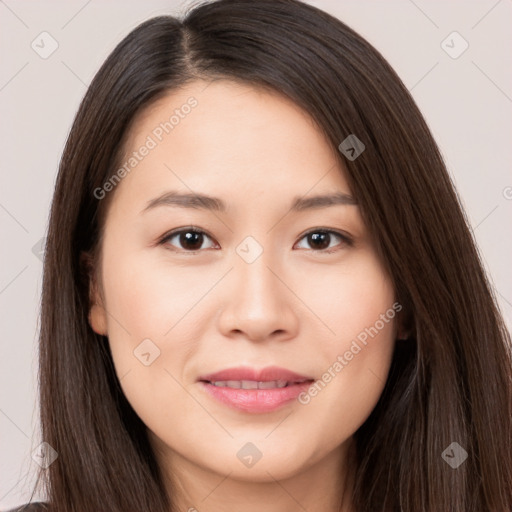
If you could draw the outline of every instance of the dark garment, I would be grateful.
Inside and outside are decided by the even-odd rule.
[[[4,512],[47,512],[51,511],[47,503],[41,502],[35,502],[33,503],[29,503],[18,507],[14,509],[11,509]]]

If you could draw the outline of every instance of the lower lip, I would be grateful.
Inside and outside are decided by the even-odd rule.
[[[303,383],[290,385],[283,388],[259,389],[237,389],[226,387],[221,387],[202,381],[200,383],[204,390],[216,399],[221,402],[236,409],[251,413],[264,413],[274,411],[295,399],[303,392],[307,390],[311,385],[313,381],[308,381]]]

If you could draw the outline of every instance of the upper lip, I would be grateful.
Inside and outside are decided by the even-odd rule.
[[[249,367],[238,367],[225,369],[218,372],[207,374],[199,377],[199,381],[217,382],[220,381],[246,381],[267,382],[281,380],[289,382],[300,382],[314,379],[309,376],[298,374],[287,369],[274,366],[270,366],[261,369],[257,369]]]

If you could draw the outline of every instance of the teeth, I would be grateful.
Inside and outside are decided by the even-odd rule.
[[[213,385],[220,387],[227,387],[235,389],[261,389],[284,388],[289,384],[288,381],[283,380],[263,382],[251,381],[243,380],[245,381],[221,381],[209,382]]]

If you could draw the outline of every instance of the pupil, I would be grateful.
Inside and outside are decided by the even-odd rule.
[[[181,234],[180,238],[181,238],[180,242],[183,246],[192,250],[200,249],[202,242],[202,234],[195,232],[187,232]]]
[[[321,233],[313,233],[309,235],[310,238],[310,242],[312,246],[321,249],[327,248],[329,245],[329,233],[325,233],[319,232]]]

